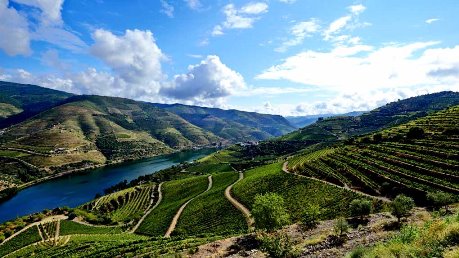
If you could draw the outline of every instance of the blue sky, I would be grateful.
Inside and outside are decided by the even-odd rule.
[[[207,0],[66,1],[62,0],[0,0],[0,79],[35,84],[76,93],[118,96],[155,102],[192,104],[288,115],[300,115],[368,110],[397,99],[444,90],[459,90],[459,2],[455,0],[432,1],[418,0],[321,1],[317,0],[257,0],[253,1]]]

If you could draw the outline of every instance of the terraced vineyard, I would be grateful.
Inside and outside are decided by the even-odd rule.
[[[48,240],[52,239],[50,238],[55,238],[58,225],[59,222],[56,220],[57,221],[53,221],[42,224],[39,224],[39,228],[45,241]]]
[[[330,219],[341,215],[346,216],[348,212],[349,203],[356,198],[367,198],[350,191],[330,185],[327,185],[317,181],[305,178],[301,178],[294,175],[285,173],[281,171],[282,164],[276,163],[269,165],[260,167],[247,171],[244,179],[236,184],[233,189],[234,197],[244,204],[247,208],[252,209],[254,198],[257,194],[264,194],[270,192],[276,192],[284,198],[286,207],[288,210],[293,222],[298,221],[305,210],[311,205],[317,205],[324,210],[321,215],[323,219]]]
[[[323,150],[314,155],[295,157],[290,165],[290,169],[300,174],[326,180],[339,185],[347,185],[355,189],[371,194],[379,194],[393,197],[399,193],[403,193],[412,196],[419,203],[425,203],[426,192],[437,191],[443,191],[459,196],[459,105],[397,127],[382,131],[377,141],[360,138],[360,144],[353,144],[330,150]],[[413,135],[417,130],[419,135]]]
[[[162,188],[163,200],[145,219],[139,227],[136,232],[147,235],[156,236],[162,236],[167,230],[175,214],[182,205],[192,198],[205,191],[208,186],[208,181],[207,176],[198,176],[180,180],[170,181],[163,184]]]
[[[61,223],[60,230],[60,235],[89,234],[117,234],[122,233],[122,229],[119,227],[109,227],[97,226],[99,227],[84,225],[76,222],[65,220],[63,220],[59,223]]]
[[[199,196],[190,202],[182,214],[175,230],[173,234],[183,236],[195,236],[203,234],[207,234],[224,235],[245,232],[247,229],[247,225],[244,217],[241,212],[236,209],[224,196],[224,190],[238,179],[238,173],[232,172],[226,172],[213,175],[213,186],[211,190]]]
[[[158,196],[157,189],[157,185],[149,185],[137,186],[101,197],[87,204],[83,205],[83,208],[94,213],[108,215],[115,222],[130,222],[128,221],[139,219],[150,205],[152,203],[156,202]]]
[[[4,257],[5,255],[17,250],[26,246],[42,240],[39,234],[38,228],[37,226],[33,226],[18,235],[10,240],[1,244],[0,247],[0,257]]]

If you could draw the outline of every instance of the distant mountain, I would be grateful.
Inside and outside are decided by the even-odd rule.
[[[360,115],[364,113],[363,111],[354,111],[349,113],[341,114],[321,114],[317,115],[297,116],[288,116],[284,117],[290,122],[290,124],[297,128],[301,128],[314,123],[320,118],[326,118],[334,116],[356,116]]]
[[[73,94],[32,85],[22,84],[0,81],[0,128],[4,128],[16,123],[20,122],[54,106],[71,96],[73,96]]]
[[[430,94],[414,97],[386,104],[386,105],[358,116],[338,116],[320,119],[315,123],[283,136],[278,139],[283,140],[331,140],[344,139],[356,135],[373,132],[384,128],[401,124],[427,115],[432,112],[438,111],[454,105],[459,105],[459,92],[444,91],[444,92]]]
[[[227,139],[232,139],[237,141],[258,140],[264,140],[269,138],[283,135],[292,131],[295,129],[283,116],[262,114],[251,112],[247,112],[235,110],[226,110],[214,108],[210,108],[177,104],[152,104],[155,106],[178,115],[193,124],[209,131],[220,137]]]

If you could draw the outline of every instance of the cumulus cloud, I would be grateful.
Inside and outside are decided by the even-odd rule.
[[[317,19],[309,19],[311,20],[299,22],[294,25],[290,28],[289,33],[293,37],[289,39],[284,41],[279,47],[275,49],[278,52],[284,52],[290,47],[298,45],[302,43],[306,37],[310,37],[320,29],[320,26]]]
[[[226,16],[226,20],[221,24],[215,26],[212,32],[213,37],[214,36],[224,35],[223,29],[245,29],[252,28],[255,21],[259,19],[259,15],[268,12],[268,5],[263,2],[253,2],[245,5],[240,8],[236,8],[235,4],[228,4],[223,8],[223,12]]]
[[[176,75],[174,79],[168,87],[163,87],[159,93],[164,95],[164,96],[178,100],[191,101],[197,104],[207,104],[221,101],[222,98],[227,97],[246,87],[243,76],[223,64],[218,56],[208,56],[198,64],[189,66],[187,74]]]
[[[163,74],[161,68],[161,61],[166,58],[156,43],[152,33],[148,29],[147,31],[135,30],[126,30],[125,34],[120,36],[115,35],[108,30],[99,29],[94,32],[92,36],[95,41],[90,50],[93,55],[99,58],[126,82],[136,84],[151,81],[159,81],[163,79]]]
[[[174,7],[165,0],[160,0],[161,4],[162,7],[161,12],[167,15],[168,17],[173,18],[174,16]]]
[[[8,8],[8,0],[0,0],[0,48],[6,53],[11,56],[18,55],[28,55],[31,53],[30,44],[30,37],[28,29],[28,24],[27,19],[20,14],[13,8]]]
[[[53,25],[62,23],[61,13],[62,7],[64,0],[12,0],[15,2],[25,5],[37,8],[41,11],[40,19],[42,24],[45,26]]]

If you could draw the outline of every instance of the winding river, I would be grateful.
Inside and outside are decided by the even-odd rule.
[[[211,149],[202,149],[200,150],[185,151],[178,153],[114,165],[92,170],[87,172],[73,175],[69,175],[54,179],[35,185],[20,191],[12,198],[0,204],[0,223],[19,217],[44,210],[63,206],[76,207],[93,199],[97,193],[102,193],[107,188],[124,180],[130,181],[140,176],[153,173],[180,163],[197,159],[209,154],[215,150]]]

